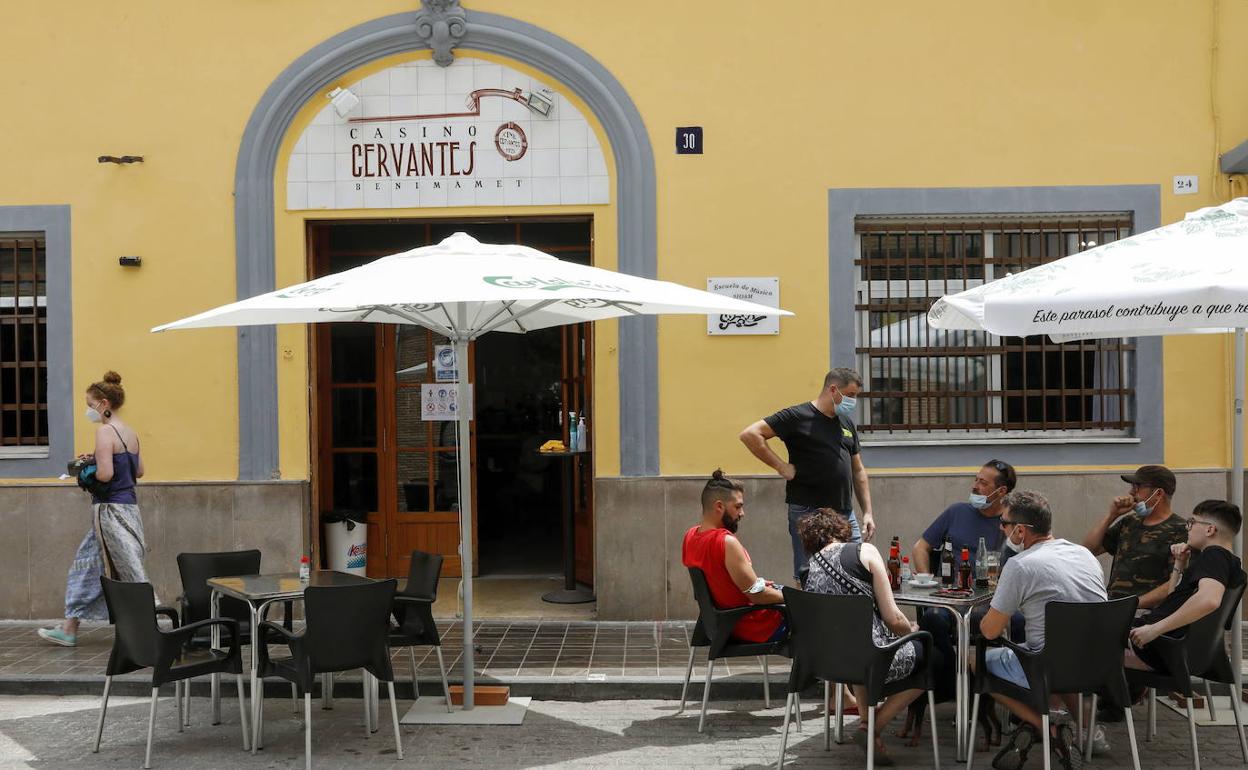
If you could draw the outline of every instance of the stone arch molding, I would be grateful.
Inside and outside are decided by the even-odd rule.
[[[237,297],[242,299],[275,289],[274,185],[279,149],[297,113],[337,78],[378,58],[429,48],[418,34],[416,11],[372,20],[340,33],[309,50],[285,69],[267,88],[246,125],[237,162],[235,184],[236,273]],[[621,84],[587,52],[546,30],[509,17],[468,10],[466,31],[458,45],[463,48],[491,53],[526,64],[552,77],[583,100],[606,132],[615,163],[619,270],[651,279],[656,275],[656,184],[653,152],[640,114]],[[620,471],[625,476],[658,475],[657,322],[653,317],[619,320],[620,436]],[[238,328],[240,481],[279,478],[276,333],[274,326]]]

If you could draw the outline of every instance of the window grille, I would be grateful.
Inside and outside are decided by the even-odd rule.
[[[48,446],[47,361],[46,246],[43,234],[10,234],[0,235],[0,446]]]
[[[941,297],[1130,235],[1132,223],[1128,213],[1027,215],[956,217],[861,217],[856,220],[856,347],[859,369],[864,378],[862,432],[881,437],[893,434],[906,437],[957,432],[979,434],[1054,432],[1055,436],[1129,434],[1133,427],[1133,369],[1135,346],[1133,339],[1108,339],[1056,344],[1045,336],[1001,337],[983,332],[934,330],[925,322],[929,307]]]

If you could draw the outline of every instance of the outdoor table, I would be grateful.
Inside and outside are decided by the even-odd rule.
[[[564,492],[562,506],[564,581],[564,587],[544,594],[542,600],[549,603],[568,604],[586,603],[596,601],[592,591],[578,587],[575,574],[575,538],[574,503],[576,491],[574,484],[575,468],[575,458],[581,455],[588,455],[589,451],[565,451],[563,452],[538,452],[541,456],[561,459],[564,479]]]
[[[252,647],[250,681],[252,726],[253,738],[251,748],[253,755],[256,751],[259,738],[258,718],[262,704],[258,696],[258,655],[255,647],[263,642],[258,628],[268,608],[273,603],[301,599],[306,588],[310,586],[327,587],[355,585],[372,582],[372,579],[338,571],[313,571],[308,582],[300,580],[298,572],[211,578],[206,582],[211,589],[211,610],[214,617],[219,616],[219,601],[222,594],[248,603]],[[218,675],[214,674],[212,690],[213,700],[213,722],[219,721],[219,692]],[[212,629],[212,645],[215,650],[220,646],[220,626],[214,625]],[[366,693],[369,674],[364,672]]]
[[[963,598],[938,596],[934,593],[944,586],[918,588],[903,582],[902,588],[894,593],[896,604],[923,607],[942,608],[950,613],[954,620],[957,632],[956,677],[955,699],[956,707],[955,725],[957,756],[959,762],[965,761],[969,736],[968,711],[970,685],[968,673],[968,664],[970,648],[970,627],[969,616],[972,610],[989,603],[995,591],[988,588],[976,588],[970,596]]]

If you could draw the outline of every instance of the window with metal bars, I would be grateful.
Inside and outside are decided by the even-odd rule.
[[[857,244],[856,273],[857,358],[864,379],[862,432],[881,438],[894,434],[901,439],[961,432],[974,435],[1011,434],[1071,436],[1130,435],[1134,424],[1133,384],[1134,340],[1112,339],[1056,344],[1044,336],[1000,337],[983,332],[935,330],[926,323],[926,312],[937,299],[1131,234],[1131,215],[1124,213],[955,217],[859,217],[855,222]]]
[[[47,310],[46,243],[43,233],[0,233],[0,447],[48,446]]]

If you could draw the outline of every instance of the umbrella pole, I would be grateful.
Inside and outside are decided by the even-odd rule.
[[[1244,499],[1244,420],[1243,413],[1245,398],[1245,328],[1236,328],[1234,334],[1234,352],[1233,356],[1234,376],[1233,442],[1232,453],[1231,501],[1243,511]],[[1232,651],[1235,691],[1231,694],[1231,698],[1240,698],[1242,691],[1242,607],[1235,612],[1232,625]],[[1235,555],[1243,557],[1243,533],[1242,528],[1235,538]]]
[[[463,710],[474,709],[474,636],[472,632],[473,562],[472,535],[472,455],[470,439],[470,403],[468,369],[469,355],[467,337],[457,337],[454,342],[458,375],[456,406],[458,421],[458,451],[461,577],[463,610]],[[461,324],[466,322],[466,318],[460,318]],[[460,315],[466,315],[461,306]]]

